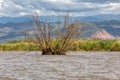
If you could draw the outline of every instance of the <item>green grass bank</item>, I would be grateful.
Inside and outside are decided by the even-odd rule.
[[[74,44],[69,48],[69,51],[120,51],[120,40],[97,40],[89,39],[91,40],[85,39],[78,39],[80,40],[76,40],[72,43]],[[2,44],[0,44],[0,51],[40,51],[40,50],[38,45],[31,41],[28,41],[21,40],[17,41],[12,41]],[[54,42],[53,44],[53,48],[57,49],[57,48],[59,45]]]

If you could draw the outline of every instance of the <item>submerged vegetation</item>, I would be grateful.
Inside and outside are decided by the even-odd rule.
[[[91,40],[83,39],[78,39],[80,40],[76,40],[72,41],[73,45],[66,51],[120,51],[120,40],[97,40],[89,39]],[[11,41],[13,42],[9,42],[5,44],[0,44],[0,51],[41,51],[38,45],[32,41]],[[53,40],[52,47],[54,49],[58,49],[59,45],[58,46],[58,42],[57,40]]]
[[[45,22],[41,22],[37,13],[36,12],[33,18],[33,29],[32,27],[31,32],[26,30],[27,31],[24,31],[28,38],[34,42],[39,48],[42,52],[42,55],[65,55],[65,52],[69,50],[73,45],[73,42],[75,42],[77,37],[79,36],[82,31],[82,27],[81,27],[79,22],[70,20],[69,15],[70,14],[68,14],[64,16],[62,16],[63,20],[61,22],[61,16],[58,15],[58,20],[57,25],[52,24],[54,23]]]

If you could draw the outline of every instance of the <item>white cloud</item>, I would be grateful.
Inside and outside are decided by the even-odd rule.
[[[20,16],[29,15],[33,14],[33,11],[37,11],[38,12],[42,15],[49,15],[53,14],[53,15],[57,12],[65,13],[63,12],[69,12],[76,15],[80,15],[84,16],[89,15],[106,14],[120,14],[120,4],[119,0],[117,0],[113,2],[113,0],[0,0],[0,16]]]

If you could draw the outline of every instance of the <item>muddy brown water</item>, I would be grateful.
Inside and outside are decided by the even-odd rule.
[[[67,55],[59,56],[45,55],[41,55],[41,52],[0,52],[0,80],[120,80],[120,52],[68,52]]]

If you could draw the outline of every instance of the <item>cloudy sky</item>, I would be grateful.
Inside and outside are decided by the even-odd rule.
[[[36,11],[40,13],[42,15],[54,15],[59,12],[60,13],[64,13],[68,12],[72,14],[73,15],[86,16],[102,14],[120,14],[120,0],[0,0],[0,16],[20,16],[29,15],[33,14],[34,11]]]

